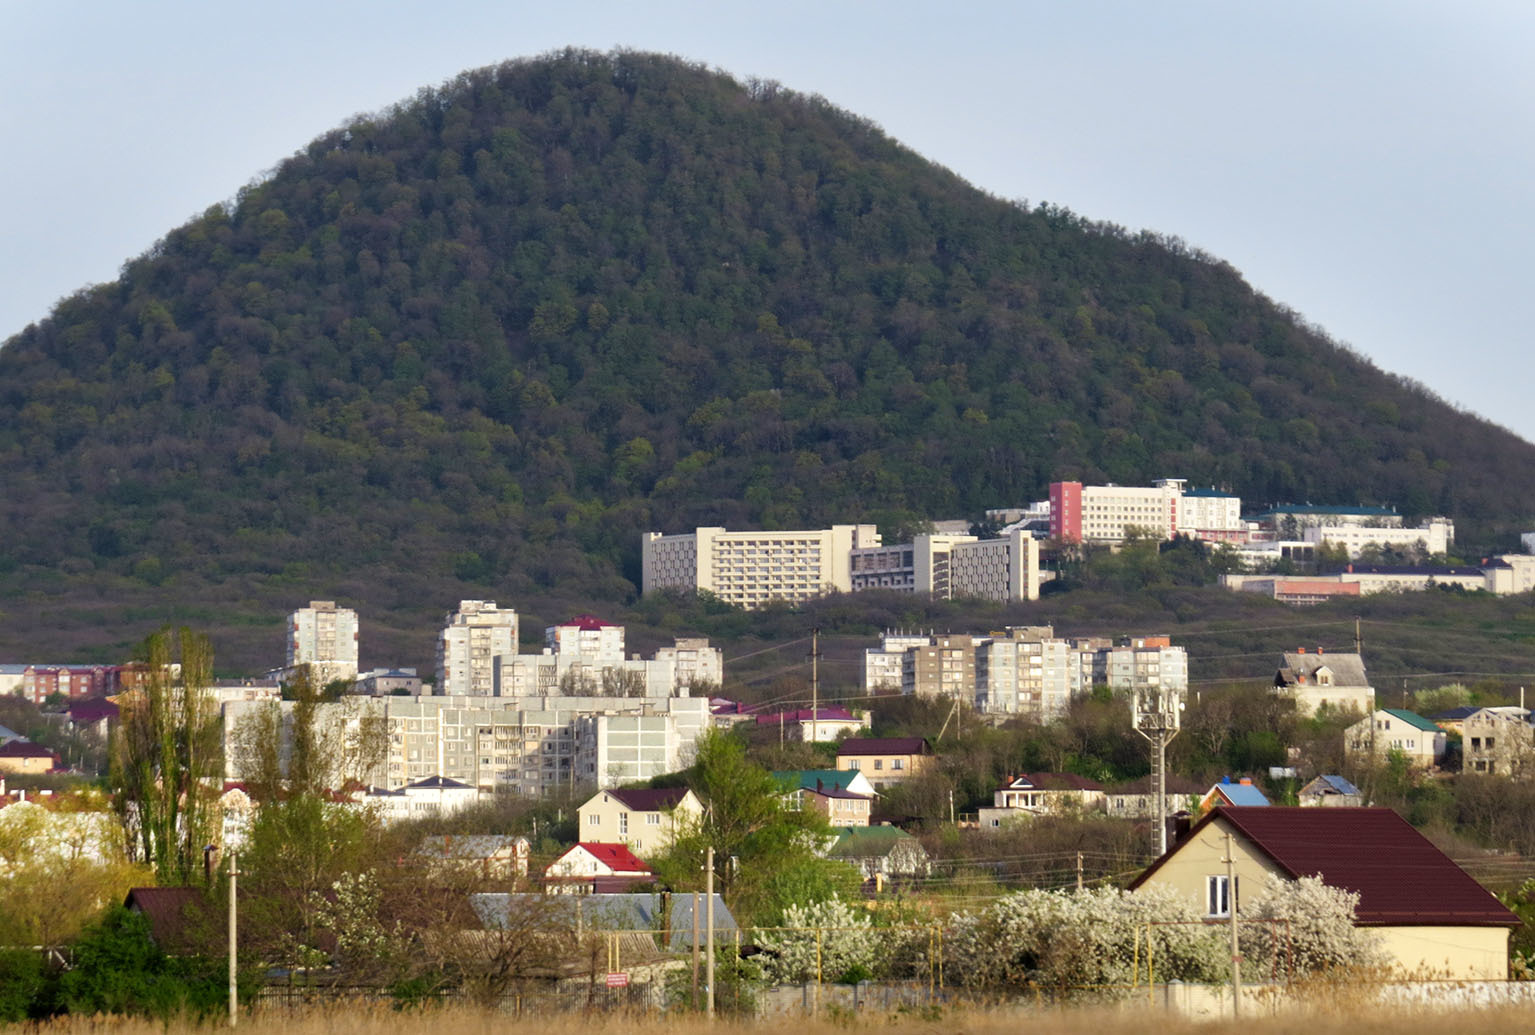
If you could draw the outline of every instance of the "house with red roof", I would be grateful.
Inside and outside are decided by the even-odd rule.
[[[1131,890],[1153,886],[1171,887],[1200,903],[1211,922],[1229,918],[1233,904],[1240,918],[1244,896],[1257,896],[1271,874],[1287,881],[1316,876],[1328,885],[1359,894],[1354,924],[1374,930],[1388,959],[1406,973],[1458,979],[1506,980],[1510,936],[1521,920],[1394,811],[1385,808],[1223,807],[1215,808],[1129,886]],[[1230,844],[1234,888],[1228,885],[1226,857]]]
[[[664,850],[676,836],[697,824],[703,816],[703,807],[696,795],[685,786],[659,789],[619,789],[598,791],[578,809],[579,836],[590,841],[624,844],[642,858]]]
[[[840,707],[823,707],[815,709],[806,708],[755,715],[756,730],[770,734],[776,733],[781,739],[805,742],[831,742],[846,734],[855,734],[869,728],[872,714],[866,711],[855,713]]]
[[[546,892],[574,894],[609,893],[626,891],[638,884],[653,884],[655,879],[651,869],[623,844],[609,843],[581,842],[569,849],[546,868],[544,878]]]

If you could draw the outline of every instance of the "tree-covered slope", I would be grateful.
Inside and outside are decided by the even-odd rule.
[[[312,142],[261,183],[173,232],[113,282],[78,293],[0,348],[0,588],[15,602],[45,585],[64,603],[190,580],[204,588],[279,587],[293,599],[346,587],[381,609],[406,606],[409,585],[362,573],[434,574],[449,606],[453,592],[517,595],[555,586],[596,601],[634,593],[639,531],[706,524],[788,526],[875,519],[889,528],[1039,498],[1054,477],[1141,483],[1162,475],[1227,486],[1249,500],[1394,502],[1410,513],[1447,512],[1492,536],[1531,509],[1535,448],[1342,350],[1249,287],[1231,267],[1166,240],[1089,223],[1058,207],[1028,209],[987,196],[826,102],[651,55],[570,53],[477,71]]]

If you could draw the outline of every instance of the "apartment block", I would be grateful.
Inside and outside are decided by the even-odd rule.
[[[931,637],[931,641],[907,650],[902,656],[902,694],[955,699],[973,703],[976,695],[976,638],[969,635],[945,634]]]
[[[946,599],[969,597],[998,601],[1037,600],[1041,580],[1037,540],[1019,528],[999,538],[982,540],[970,535],[919,535],[909,544],[853,549],[850,561],[853,590],[887,589]]]
[[[882,634],[880,647],[865,649],[864,686],[867,693],[892,692],[901,690],[903,659],[908,650],[927,645],[931,639],[929,634],[895,632],[887,631]]]
[[[750,609],[776,602],[799,603],[830,592],[852,590],[850,559],[852,550],[880,545],[879,535],[874,525],[836,525],[829,529],[804,531],[728,531],[721,527],[698,528],[692,533],[673,535],[649,532],[642,539],[642,588],[645,593],[671,588],[692,592],[710,592],[725,602]]]
[[[354,610],[337,606],[333,601],[314,600],[289,616],[285,658],[285,667],[290,672],[299,665],[310,665],[316,679],[322,683],[340,679],[354,679],[358,672],[358,618]]]
[[[1080,689],[1080,680],[1073,680],[1072,651],[1069,643],[1055,637],[1051,626],[1011,627],[986,639],[977,649],[976,710],[989,715],[1026,715],[1045,721],[1064,714],[1072,698]]]
[[[438,775],[486,791],[499,790],[531,795],[598,782],[631,782],[690,765],[695,740],[711,723],[705,698],[641,699],[553,696],[493,699],[474,694],[445,697],[352,698],[319,706],[319,722],[335,735],[356,737],[368,722],[382,723],[387,733],[387,753],[379,765],[367,771],[332,774],[338,786],[345,777],[394,790]],[[284,737],[290,735],[292,702],[239,703],[224,707],[226,747],[245,716],[256,708],[279,708],[284,718]],[[226,778],[241,779],[239,752],[226,750]]]
[[[518,618],[514,609],[498,607],[495,601],[463,600],[458,611],[447,616],[446,624],[438,640],[435,694],[441,696],[471,695],[476,696],[492,696],[495,688],[496,659],[518,653]]]
[[[545,633],[546,647],[557,654],[579,657],[599,666],[623,663],[625,656],[625,628],[621,625],[604,622],[591,615],[579,615],[565,623],[547,627]]]

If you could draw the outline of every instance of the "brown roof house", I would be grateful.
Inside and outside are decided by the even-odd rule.
[[[1354,924],[1374,930],[1388,959],[1407,973],[1459,979],[1506,980],[1510,933],[1521,921],[1394,811],[1385,808],[1219,807],[1204,817],[1171,849],[1129,885],[1131,889],[1168,885],[1201,904],[1211,920],[1227,916],[1233,897],[1240,916],[1244,894],[1255,894],[1270,873],[1288,881],[1308,876],[1359,895]],[[1226,835],[1230,834],[1236,895],[1227,894]]]
[[[654,789],[616,789],[600,790],[578,808],[579,836],[587,841],[623,843],[642,858],[661,852],[680,834],[685,833],[703,819],[703,807],[696,795],[686,787]]]
[[[1306,716],[1313,716],[1324,707],[1337,712],[1354,712],[1368,716],[1375,708],[1375,691],[1368,683],[1361,655],[1354,653],[1325,653],[1320,647],[1312,653],[1300,647],[1295,653],[1284,653],[1274,681],[1275,693],[1293,700],[1299,713]]]
[[[0,745],[0,773],[39,774],[50,772],[58,766],[59,760],[55,754],[39,745],[23,738],[17,738]]]
[[[877,789],[920,774],[935,762],[933,750],[923,737],[897,737],[893,738],[850,738],[838,746],[837,769],[845,771],[854,770],[862,772]]]

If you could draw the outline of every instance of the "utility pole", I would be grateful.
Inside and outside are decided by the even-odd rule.
[[[1076,890],[1080,892],[1084,889],[1083,856],[1083,852],[1076,852]]]
[[[711,845],[707,851],[706,897],[707,925],[706,991],[707,1017],[712,1020],[715,1014],[715,926],[714,903],[714,849]]]
[[[812,650],[810,658],[812,667],[811,672],[812,704],[811,727],[811,743],[819,743],[818,732],[818,662],[820,655],[818,645],[819,627],[814,627],[812,631]]]
[[[235,853],[231,852],[229,857],[228,948],[228,1010],[229,1026],[233,1029],[237,1024],[237,901],[236,897],[238,868]]]
[[[1360,616],[1355,615],[1355,653],[1362,656],[1362,638],[1361,621]]]
[[[1229,933],[1231,960],[1231,976],[1233,1000],[1233,1019],[1239,1018],[1241,1011],[1241,984],[1239,943],[1237,917],[1238,908],[1234,867],[1233,840],[1229,830],[1225,835],[1226,892],[1229,921]]]

